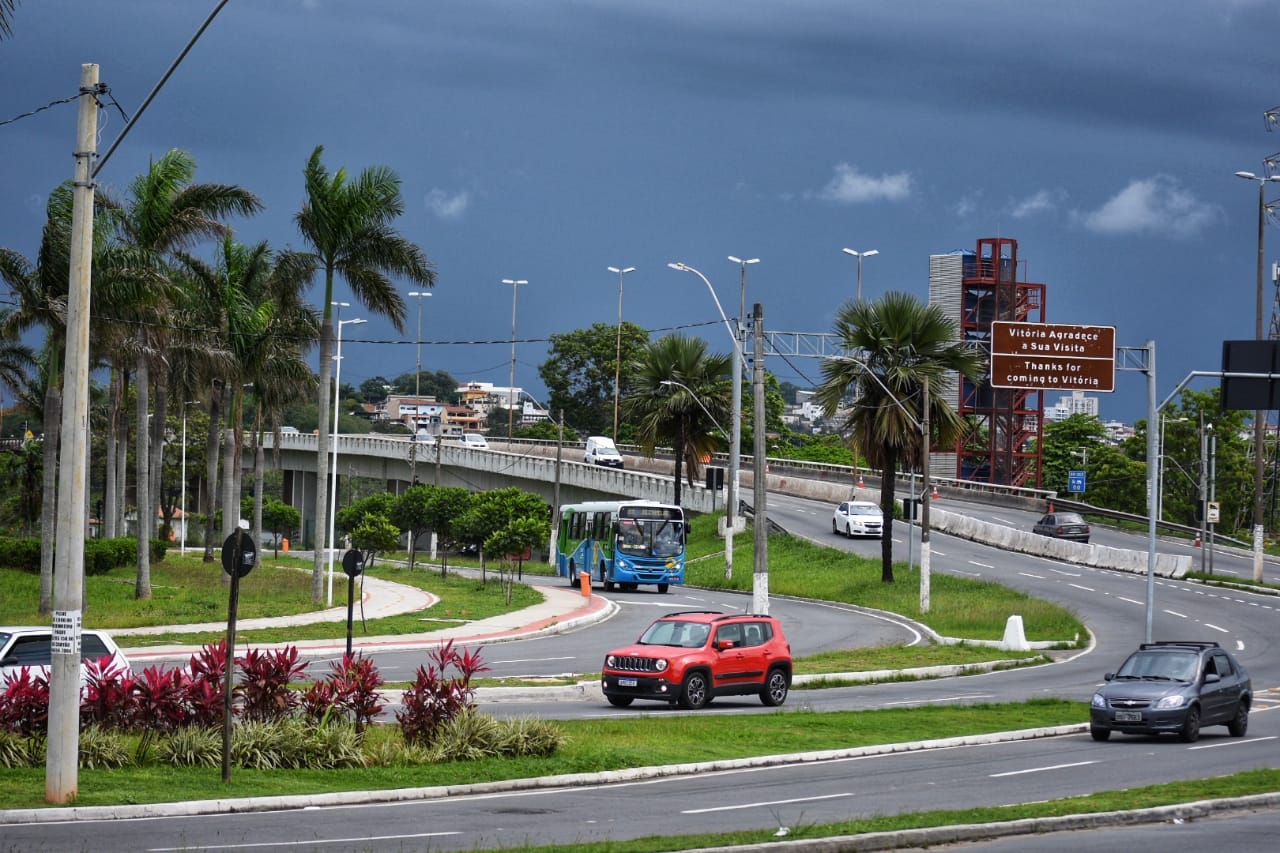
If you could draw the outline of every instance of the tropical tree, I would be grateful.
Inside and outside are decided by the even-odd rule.
[[[963,430],[963,421],[939,392],[956,372],[977,382],[985,371],[985,355],[959,342],[955,325],[938,306],[924,304],[909,294],[890,292],[877,301],[849,301],[839,308],[832,330],[849,357],[828,359],[822,363],[823,380],[814,397],[829,418],[835,418],[842,432],[849,433],[872,466],[882,470],[881,507],[886,521],[882,537],[882,582],[893,583],[892,544],[895,492],[895,477],[899,464],[917,465],[927,450],[922,439],[924,383],[935,392],[928,395],[929,443],[947,446]]]
[[[355,298],[370,312],[389,318],[397,330],[404,332],[405,302],[388,275],[404,276],[420,286],[433,287],[435,275],[423,250],[397,232],[391,223],[404,212],[399,177],[386,167],[369,167],[350,181],[344,168],[330,174],[321,161],[323,147],[316,147],[304,170],[306,199],[295,220],[301,234],[313,252],[317,269],[323,270],[324,280],[319,356],[319,433],[329,435],[330,383],[335,325],[332,312],[335,278],[341,274]],[[317,530],[324,529],[327,518],[329,459],[323,442],[318,443],[315,515]],[[317,546],[314,557],[312,599],[319,603],[323,590],[323,548]]]
[[[251,192],[233,185],[194,182],[196,163],[189,153],[174,148],[152,163],[149,169],[131,182],[127,198],[119,205],[118,244],[108,255],[108,268],[113,281],[130,283],[128,301],[117,298],[112,307],[115,316],[132,325],[130,343],[136,372],[137,401],[136,500],[138,523],[138,563],[135,596],[143,600],[151,597],[149,553],[157,503],[153,492],[162,464],[168,392],[167,370],[180,286],[175,273],[176,255],[207,239],[229,236],[231,230],[222,220],[227,216],[253,214],[262,206]],[[151,412],[151,390],[155,381],[155,411]]]
[[[639,358],[649,340],[647,331],[625,320],[621,327],[621,339],[619,344],[619,326],[597,322],[589,328],[551,335],[548,359],[539,366],[539,374],[550,393],[547,402],[553,412],[562,413],[566,421],[585,434],[613,435],[614,380],[619,376],[618,354],[621,349],[621,363],[624,367]],[[620,372],[620,399],[630,396],[632,377],[625,369]]]
[[[630,367],[631,393],[624,402],[625,416],[635,426],[643,453],[651,459],[660,445],[672,447],[675,456],[674,503],[680,504],[682,473],[687,470],[690,485],[700,476],[701,457],[725,446],[729,440],[721,425],[728,422],[731,415],[731,355],[708,354],[706,341],[675,334],[663,337],[642,350],[638,359]]]
[[[420,536],[430,528],[431,522],[429,511],[430,487],[422,485],[414,485],[396,498],[389,517],[401,530],[408,534],[408,569],[412,572],[415,564],[417,542]]]
[[[11,17],[17,5],[17,0],[0,0],[0,36],[4,37],[11,36],[12,32],[10,23]]]

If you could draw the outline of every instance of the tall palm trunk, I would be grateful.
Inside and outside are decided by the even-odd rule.
[[[678,439],[677,446],[674,451],[675,468],[674,469],[674,499],[673,503],[678,506],[681,505],[682,466],[685,450],[686,435],[683,421],[681,421],[678,431]]]
[[[120,406],[118,414],[120,427],[116,442],[117,470],[115,526],[117,537],[126,531],[124,519],[127,504],[128,486],[128,469],[127,464],[130,433],[127,414],[127,396],[131,381],[129,373],[121,372],[121,391]]]
[[[149,450],[150,432],[147,426],[149,402],[149,369],[145,355],[140,355],[137,362],[137,397],[136,423],[137,441],[135,451],[137,507],[137,567],[135,593],[135,599],[148,600],[152,596],[150,576],[150,542],[152,535],[152,525],[156,509],[150,493]]]
[[[218,476],[220,468],[218,455],[219,439],[221,432],[221,417],[224,406],[225,385],[216,379],[212,385],[210,397],[210,421],[206,441],[206,477],[208,485],[208,502],[205,529],[205,539],[204,562],[214,562],[214,547],[222,540],[215,540],[215,519],[220,493]]]
[[[42,500],[42,519],[57,519],[57,474],[62,404],[62,394],[60,372],[50,365],[49,376],[44,403],[45,440],[43,445]],[[56,535],[56,525],[52,523],[42,524],[41,537],[41,556],[39,613],[48,616],[52,611],[54,554]],[[57,347],[51,347],[49,357],[51,362],[58,358]]]
[[[106,538],[114,538],[116,534],[116,517],[117,495],[116,491],[118,474],[116,452],[116,446],[119,439],[120,415],[120,375],[116,369],[112,368],[110,374],[107,429],[104,449],[105,463],[104,503],[101,522],[102,526],[101,535]]]
[[[167,411],[168,389],[165,377],[168,371],[160,370],[156,379],[154,399],[154,412],[150,425],[150,448],[151,458],[149,464],[151,483],[149,492],[155,504],[160,505],[164,504],[163,483],[163,464],[167,426]]]
[[[330,434],[329,413],[332,403],[330,395],[331,357],[333,342],[333,320],[327,315],[321,327],[319,361],[319,417],[315,519],[315,545],[313,559],[312,598],[314,604],[322,601],[325,558],[324,546],[328,527],[328,497],[329,459],[325,437]],[[330,281],[326,292],[332,292],[331,273],[329,273]]]

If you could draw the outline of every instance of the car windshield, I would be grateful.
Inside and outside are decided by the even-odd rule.
[[[682,522],[666,519],[643,519],[621,518],[618,524],[617,548],[619,552],[630,556],[663,557],[677,556],[681,551],[683,527]]]
[[[1071,524],[1086,524],[1082,516],[1076,513],[1058,513],[1056,517],[1056,521],[1058,525]]]
[[[1191,653],[1176,653],[1154,652],[1134,654],[1127,659],[1116,674],[1116,678],[1133,679],[1169,680],[1173,681],[1188,682],[1195,678],[1198,666],[1198,656]]]
[[[882,514],[880,508],[873,505],[862,505],[853,504],[849,506],[848,515],[855,515],[879,516]]]
[[[705,624],[675,620],[659,620],[650,626],[639,639],[641,645],[660,645],[693,648],[704,646],[709,634],[709,626]]]

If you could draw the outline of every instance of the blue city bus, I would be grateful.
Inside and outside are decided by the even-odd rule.
[[[567,578],[570,585],[577,586],[583,573],[606,589],[636,590],[640,584],[655,584],[659,593],[666,593],[671,584],[684,584],[684,575],[686,532],[682,507],[649,501],[596,501],[561,506],[557,543],[556,565],[558,575]]]

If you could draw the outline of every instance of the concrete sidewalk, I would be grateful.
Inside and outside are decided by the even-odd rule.
[[[565,632],[609,618],[619,607],[613,601],[597,595],[583,596],[579,590],[565,586],[536,585],[544,598],[542,603],[508,613],[473,621],[460,620],[453,626],[419,633],[385,636],[353,636],[353,651],[426,648],[448,641],[493,643]],[[368,576],[364,580],[361,603],[355,610],[368,619],[421,612],[423,621],[448,621],[432,618],[429,609],[438,603],[438,598],[420,589]],[[305,655],[341,654],[346,649],[345,630],[348,609],[344,606],[294,615],[237,620],[237,631],[331,622],[335,624],[335,639],[301,640],[290,642]],[[139,664],[186,658],[200,649],[200,645],[129,646],[130,637],[170,633],[226,632],[225,621],[176,626],[160,626],[120,632],[118,641],[131,662]]]

